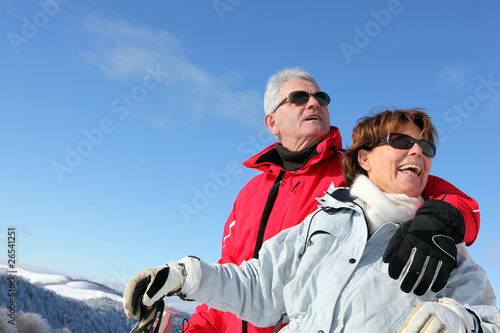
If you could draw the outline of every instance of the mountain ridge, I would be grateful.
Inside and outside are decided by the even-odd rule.
[[[122,293],[104,284],[85,279],[77,279],[58,274],[35,273],[21,268],[15,269],[16,274],[11,274],[7,266],[0,264],[0,290],[8,291],[9,287],[14,293],[5,292],[0,294],[0,311],[3,317],[8,315],[14,301],[15,307],[14,311],[15,327],[5,320],[0,323],[0,332],[75,333],[86,333],[90,332],[101,333],[128,333],[136,323],[135,319],[127,318],[123,310]],[[173,333],[180,333],[184,318],[189,318],[190,314],[168,304],[167,306],[176,309],[180,313],[173,316]],[[28,330],[27,326],[37,328]]]

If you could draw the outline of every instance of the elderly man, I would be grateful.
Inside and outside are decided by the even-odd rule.
[[[249,181],[239,194],[224,228],[220,263],[241,263],[257,255],[262,243],[282,230],[296,225],[317,208],[316,197],[321,197],[332,183],[336,186],[344,186],[341,168],[342,152],[342,140],[338,129],[330,125],[329,104],[330,98],[307,72],[298,68],[290,68],[279,72],[269,79],[264,98],[265,115],[264,120],[267,128],[279,141],[243,163],[248,167],[258,169],[261,173]],[[413,221],[411,226],[395,236],[388,248],[384,260],[389,263],[389,274],[395,279],[400,278],[402,291],[423,294],[430,288],[438,290],[443,288],[455,263],[426,239],[435,234],[446,234],[458,243],[465,242],[469,245],[475,241],[479,227],[479,213],[477,203],[450,184],[436,177],[430,176],[423,198],[445,199],[460,211],[465,221],[465,231],[459,231],[439,230],[433,221]],[[201,304],[185,326],[185,332],[225,332],[229,333],[244,332],[272,332],[273,328],[257,328],[238,319],[231,313],[218,311]],[[431,267],[424,276],[425,266]],[[423,235],[421,240],[415,237],[416,234]]]

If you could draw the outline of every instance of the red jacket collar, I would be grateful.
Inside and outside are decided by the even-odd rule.
[[[306,169],[320,161],[334,154],[334,153],[342,148],[342,139],[339,131],[337,127],[331,126],[328,135],[316,146],[317,155],[312,157],[302,168],[297,171]],[[270,166],[279,167],[273,161],[278,155],[275,148],[275,144],[272,144],[259,153],[250,158],[243,163],[244,166],[257,169],[265,172]]]

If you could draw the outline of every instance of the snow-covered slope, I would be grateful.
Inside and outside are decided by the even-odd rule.
[[[45,288],[53,291],[62,296],[78,299],[80,300],[106,297],[119,302],[123,302],[123,297],[113,294],[97,289],[95,289],[99,286],[89,281],[70,281],[64,284],[44,285]]]
[[[81,300],[106,297],[119,302],[124,301],[119,292],[105,286],[101,284],[86,280],[75,280],[69,277],[63,275],[46,273],[39,273],[18,267],[15,268],[16,275],[25,279],[32,283],[54,291],[59,295],[76,299]],[[0,264],[0,272],[6,271],[8,267],[5,265]]]
[[[66,276],[54,274],[46,274],[38,273],[20,268],[16,266],[15,271],[17,276],[20,276],[34,284],[41,284],[41,285],[53,283],[62,283],[69,280]],[[4,271],[8,269],[7,265],[1,264],[0,262],[0,270]]]
[[[108,286],[104,283],[99,283],[86,279],[75,279],[64,275],[48,273],[39,273],[44,270],[38,269],[36,273],[31,269],[16,267],[16,275],[25,279],[32,283],[43,287],[49,289],[62,296],[80,300],[96,299],[105,297],[118,302],[123,303],[122,293]],[[191,314],[195,312],[195,307],[200,304],[196,302],[186,302],[181,300],[176,297],[165,298],[166,305],[179,311],[186,312]],[[7,265],[0,263],[0,275],[9,270]],[[120,290],[125,290],[124,287]]]

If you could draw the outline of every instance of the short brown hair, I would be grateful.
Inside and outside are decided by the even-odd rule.
[[[353,130],[351,138],[352,145],[345,151],[342,162],[342,169],[344,180],[347,186],[351,185],[358,174],[362,174],[367,175],[367,172],[358,164],[358,152],[363,149],[370,150],[377,146],[381,139],[391,133],[396,133],[409,123],[413,123],[421,130],[420,134],[424,140],[428,140],[434,143],[437,136],[437,132],[431,121],[430,117],[423,111],[425,109],[415,108],[413,109],[396,109],[394,110],[384,109],[380,111],[375,110],[376,114],[372,116],[367,116],[358,120],[356,125]]]

